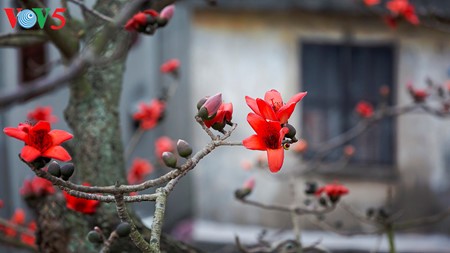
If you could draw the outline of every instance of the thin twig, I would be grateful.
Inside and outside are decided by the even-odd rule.
[[[160,251],[160,241],[162,229],[165,213],[167,198],[167,191],[163,188],[158,188],[157,191],[158,196],[156,200],[155,209],[151,230],[150,247],[152,251],[152,252],[159,253]]]

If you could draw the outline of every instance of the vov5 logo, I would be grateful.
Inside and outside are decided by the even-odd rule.
[[[14,12],[14,8],[3,8],[6,14],[10,24],[13,29],[16,25],[18,23],[21,27],[25,29],[29,29],[33,27],[38,23],[39,27],[43,30],[48,17],[51,10],[50,8],[36,8],[28,9],[16,8],[17,16]],[[66,11],[66,8],[56,8],[51,17],[52,18],[60,21],[58,26],[52,25],[49,27],[53,30],[58,30],[64,27],[66,20],[62,14]]]

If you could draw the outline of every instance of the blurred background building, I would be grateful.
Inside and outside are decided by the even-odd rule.
[[[158,95],[159,86],[172,80],[159,74],[159,64],[170,58],[179,58],[181,62],[181,84],[169,105],[165,122],[141,141],[136,156],[152,157],[154,137],[162,134],[187,140],[198,150],[208,141],[208,137],[193,121],[197,99],[222,91],[224,100],[234,104],[233,121],[240,125],[231,139],[239,141],[253,134],[246,121],[246,114],[251,111],[245,103],[244,96],[262,97],[267,90],[274,88],[280,91],[285,100],[299,91],[308,91],[307,97],[300,103],[290,121],[299,131],[299,136],[307,140],[312,148],[354,126],[358,119],[354,112],[355,105],[362,99],[377,105],[380,101],[379,88],[384,85],[390,88],[389,103],[402,105],[412,103],[405,86],[409,82],[418,87],[425,87],[427,77],[442,83],[449,79],[450,65],[450,25],[444,25],[436,20],[448,19],[450,12],[450,1],[413,1],[423,22],[415,27],[402,21],[396,29],[390,28],[358,0],[244,0],[219,1],[216,7],[207,6],[204,1],[181,1],[177,5],[176,14],[170,24],[152,37],[141,36],[128,57],[121,108],[124,143],[128,140],[135,129],[131,116],[139,101],[147,101]],[[203,224],[233,224],[290,229],[290,216],[246,206],[234,200],[233,192],[250,176],[256,176],[256,186],[251,198],[270,203],[302,202],[302,193],[293,200],[287,181],[295,182],[297,192],[301,193],[306,180],[325,182],[337,181],[348,186],[351,192],[344,200],[363,213],[370,207],[380,207],[388,202],[388,190],[392,189],[392,203],[407,217],[421,217],[448,209],[450,189],[450,124],[447,120],[424,114],[413,114],[385,120],[351,143],[356,149],[355,156],[345,168],[314,173],[306,178],[289,176],[303,169],[305,163],[292,151],[288,151],[282,171],[276,176],[265,170],[243,170],[240,165],[243,160],[255,161],[260,153],[242,148],[220,148],[202,161],[191,175],[183,179],[170,199],[167,220],[167,229],[172,230],[181,221],[196,221],[184,223],[198,240],[213,240],[200,230],[210,228]],[[25,49],[0,49],[1,93],[15,89],[17,84],[36,78],[32,73],[59,58],[56,50],[48,45],[38,45]],[[17,158],[21,144],[0,134],[0,196],[6,203],[0,214],[7,218],[15,208],[24,205],[18,192],[23,180],[32,174]],[[37,105],[52,105],[58,117],[63,120],[63,111],[67,103],[68,91],[63,89],[33,101],[1,112],[0,127],[15,125],[24,120],[26,113]],[[332,221],[342,220],[346,229],[366,229],[339,209],[326,218]],[[448,234],[450,221],[444,221],[412,232]],[[11,32],[7,19],[4,14],[0,21],[1,33]],[[137,204],[140,214],[146,217],[153,204]],[[318,229],[305,219],[301,224],[308,229]],[[2,1],[0,7],[12,7],[15,1]],[[65,70],[59,66],[51,69],[50,74]],[[330,159],[340,156],[342,151],[338,150],[331,154]],[[55,127],[67,128],[61,119]],[[433,243],[438,248],[450,247],[446,244]],[[59,7],[56,2],[50,2],[48,6]]]

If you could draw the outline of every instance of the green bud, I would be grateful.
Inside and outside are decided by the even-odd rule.
[[[60,170],[61,172],[62,177],[65,178],[69,179],[73,174],[74,172],[74,167],[73,163],[69,163],[64,165],[63,165]]]
[[[61,168],[59,164],[56,162],[54,161],[50,163],[48,167],[48,172],[52,175],[56,177],[60,177],[61,175]]]
[[[183,140],[179,139],[177,143],[177,151],[180,156],[185,158],[189,157],[192,153],[193,152],[192,148],[189,144],[189,143]]]
[[[197,105],[197,109],[200,110],[200,109],[207,100],[207,98],[205,97],[203,98],[202,98],[198,101]]]
[[[289,131],[285,136],[289,138],[294,138],[296,134],[296,129],[291,125],[289,124],[284,125],[289,129]]]
[[[175,155],[173,153],[169,152],[164,152],[162,155],[162,159],[165,165],[172,168],[176,168],[177,163],[177,159]]]
[[[249,195],[251,194],[252,190],[253,189],[245,188],[241,188],[243,189],[239,189],[235,191],[235,197],[238,199],[243,199]]]
[[[217,122],[215,123],[211,126],[211,127],[216,130],[218,131],[222,131],[224,128],[226,124],[226,122]]]
[[[119,224],[116,229],[116,233],[120,236],[118,237],[125,237],[129,235],[131,231],[131,225],[127,222],[123,222]]]
[[[103,242],[103,238],[102,237],[97,231],[93,230],[91,231],[87,234],[87,238],[89,242],[94,243],[101,243]]]
[[[198,112],[198,116],[204,120],[208,119],[208,111],[205,107],[201,107]]]
[[[166,18],[157,17],[156,19],[156,23],[157,23],[159,27],[163,27],[167,25],[168,21]]]

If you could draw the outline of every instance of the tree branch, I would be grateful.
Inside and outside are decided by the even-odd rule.
[[[77,5],[84,11],[90,14],[103,20],[104,21],[109,22],[111,23],[115,21],[111,18],[97,11],[86,6],[82,1],[76,0],[66,0],[73,3]]]
[[[0,46],[3,47],[25,47],[36,44],[41,43],[47,42],[49,39],[46,34],[42,31],[38,30],[29,30],[27,31],[20,31],[22,32],[4,34],[0,35]]]

